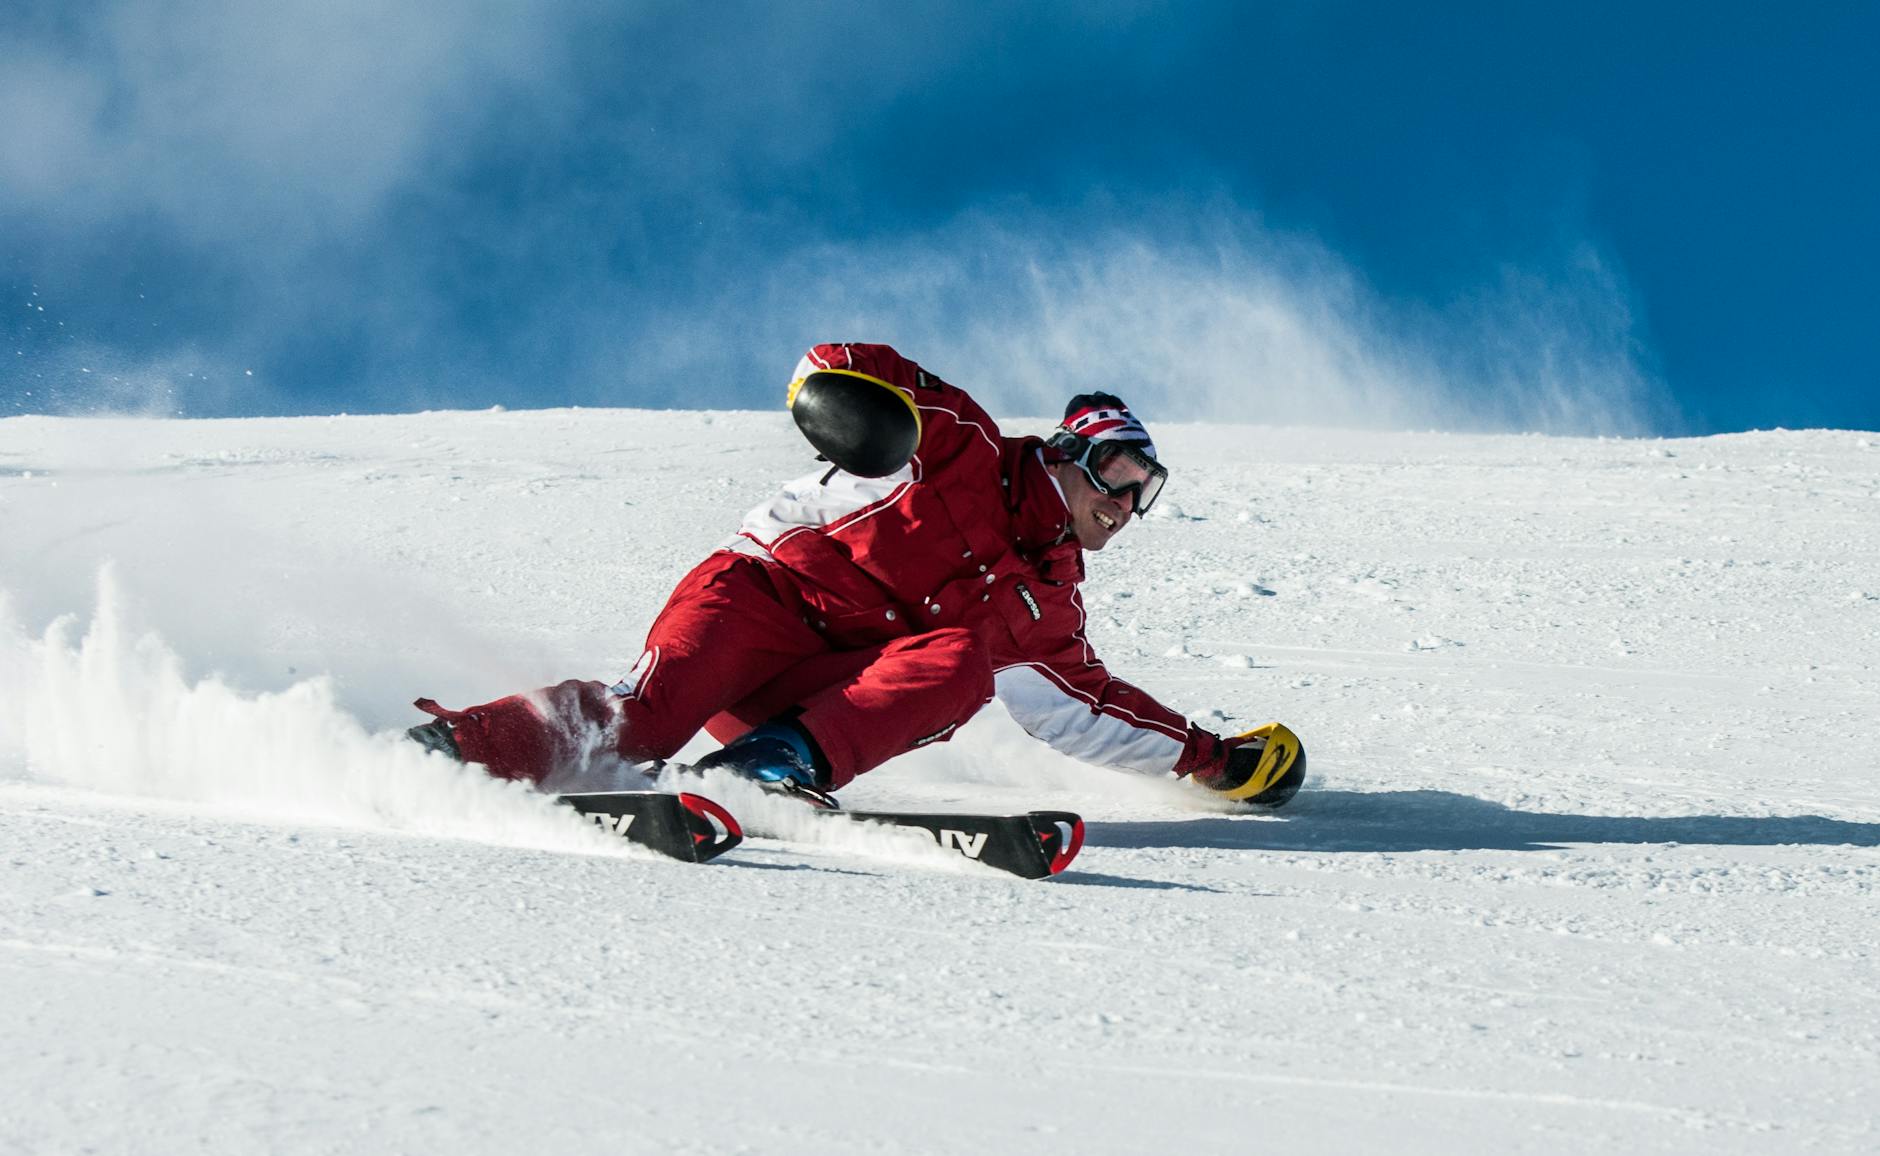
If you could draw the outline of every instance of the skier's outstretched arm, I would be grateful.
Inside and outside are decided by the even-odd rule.
[[[1133,685],[1109,674],[1084,635],[1081,601],[1072,586],[1051,601],[1069,603],[1076,615],[1077,629],[1068,633],[1062,646],[1034,660],[1005,666],[994,673],[998,696],[1021,727],[1066,755],[1094,764],[1151,774],[1171,773],[1232,799],[1276,807],[1289,800],[1304,778],[1305,756],[1290,731],[1271,725],[1242,735],[1223,737],[1201,727]]]

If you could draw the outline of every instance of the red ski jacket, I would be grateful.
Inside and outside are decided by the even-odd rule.
[[[1173,771],[1190,733],[1187,718],[1106,671],[1087,639],[1079,584],[1084,576],[1083,550],[1067,532],[1070,512],[1034,438],[1008,438],[970,396],[881,344],[824,344],[812,348],[797,368],[798,380],[817,369],[850,369],[886,381],[911,396],[921,416],[921,437],[911,462],[895,475],[870,480],[831,469],[791,481],[775,499],[751,511],[726,549],[775,561],[798,585],[815,627],[839,649],[857,648],[942,627],[967,627],[990,649],[998,696],[1016,721],[1033,736],[1082,761],[1146,772]]]

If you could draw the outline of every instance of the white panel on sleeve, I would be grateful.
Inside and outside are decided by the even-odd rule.
[[[779,538],[793,529],[830,527],[836,523],[851,524],[893,504],[919,476],[918,457],[894,474],[880,478],[863,478],[833,469],[803,476],[786,483],[774,499],[747,512],[740,532],[766,545],[774,545]]]
[[[1059,752],[1089,763],[1151,774],[1171,772],[1183,752],[1184,742],[1116,714],[1093,711],[1094,702],[1038,665],[1014,665],[995,672],[996,693],[1013,718],[1031,735],[1046,742]]]

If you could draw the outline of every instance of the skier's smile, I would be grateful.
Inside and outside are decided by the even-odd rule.
[[[1092,484],[1082,470],[1069,462],[1051,467],[1062,491],[1069,515],[1069,530],[1084,549],[1092,551],[1100,550],[1130,522],[1132,511],[1127,501],[1103,493]]]

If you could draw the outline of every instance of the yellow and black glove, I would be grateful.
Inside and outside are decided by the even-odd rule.
[[[1304,781],[1307,763],[1303,746],[1290,729],[1279,723],[1270,723],[1239,735],[1223,738],[1191,724],[1186,747],[1175,768],[1175,774],[1192,778],[1197,784],[1228,799],[1268,808],[1281,807],[1297,793]]]

